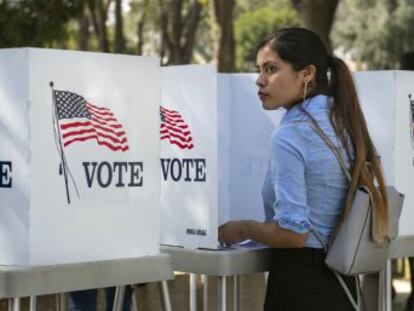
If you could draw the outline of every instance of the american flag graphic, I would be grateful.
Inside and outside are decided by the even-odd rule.
[[[105,146],[113,151],[120,151],[124,152],[129,149],[126,134],[121,123],[115,117],[113,113],[110,109],[96,106],[90,103],[81,96],[75,93],[67,91],[63,91],[53,90],[57,109],[57,116],[61,132],[63,146],[66,147],[76,142],[81,142],[93,139],[100,145]]]
[[[161,124],[160,129],[161,140],[168,140],[172,144],[176,145],[181,149],[191,149],[194,147],[193,142],[190,131],[188,126],[178,111],[171,110],[161,106],[160,111]]]

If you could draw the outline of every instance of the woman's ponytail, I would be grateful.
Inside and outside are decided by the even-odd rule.
[[[381,243],[385,242],[388,236],[388,212],[386,188],[381,165],[378,154],[370,137],[365,119],[359,102],[357,93],[352,76],[346,64],[339,58],[332,56],[328,56],[328,65],[331,71],[331,75],[329,85],[329,89],[334,99],[335,104],[331,111],[331,119],[337,133],[340,138],[342,143],[347,149],[348,157],[351,153],[348,147],[350,138],[355,155],[355,158],[352,169],[352,182],[347,198],[347,205],[344,210],[349,211],[352,199],[358,186],[362,185],[367,187],[372,194],[373,204],[372,203],[374,218],[373,237],[375,241]],[[379,188],[376,187],[375,180],[377,181]]]

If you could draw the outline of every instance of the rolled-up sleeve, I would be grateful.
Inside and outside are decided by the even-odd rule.
[[[306,145],[303,136],[295,125],[292,125],[281,128],[272,140],[272,155],[274,167],[274,176],[275,180],[273,181],[275,196],[273,221],[276,221],[280,227],[300,234],[309,232],[311,227],[309,219],[310,209],[307,202],[307,191],[305,173],[307,158],[305,147]]]

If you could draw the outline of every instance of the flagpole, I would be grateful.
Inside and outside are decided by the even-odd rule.
[[[66,166],[63,148],[61,140],[61,136],[60,129],[58,121],[58,116],[56,99],[54,91],[54,84],[51,80],[49,84],[52,90],[53,108],[52,106],[55,115],[56,125],[57,130],[58,134],[59,149],[60,149],[61,164],[64,176],[66,191],[67,197],[67,201],[69,204],[71,203],[70,198],[70,196],[68,184],[68,179],[67,175]]]

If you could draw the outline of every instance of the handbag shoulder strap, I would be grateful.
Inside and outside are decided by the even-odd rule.
[[[322,139],[331,150],[337,159],[344,173],[351,185],[352,177],[346,166],[345,162],[340,152],[336,146],[332,142],[329,137],[325,134],[311,114],[302,107],[302,111],[309,117],[310,125],[315,131]],[[338,280],[341,286],[344,290],[354,310],[359,311],[361,307],[361,295],[362,293],[360,285],[358,276],[355,277],[356,283],[357,298],[355,300],[352,295],[347,285],[343,280],[341,276],[338,272],[332,270],[334,274]],[[328,245],[324,241],[322,237],[313,225],[311,223],[311,229],[317,239],[321,244],[326,254],[328,251]]]
[[[349,182],[350,184],[352,180],[352,177],[349,171],[346,166],[345,161],[337,147],[333,144],[329,137],[324,133],[317,122],[311,114],[306,110],[302,107],[302,112],[303,112],[308,116],[310,125],[321,138],[330,149],[333,153],[337,159],[345,175]]]
[[[327,146],[328,146],[335,156],[338,162],[348,181],[351,185],[352,178],[350,173],[346,167],[345,162],[340,152],[336,146],[332,142],[328,136],[322,130],[317,122],[314,118],[308,111],[301,107],[301,111],[307,115],[309,124],[314,131],[320,136]],[[311,230],[317,239],[321,244],[326,253],[327,252],[329,245],[325,242],[320,234],[316,229],[311,223]],[[337,224],[335,231],[336,232],[341,224]]]

